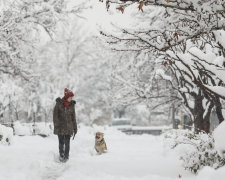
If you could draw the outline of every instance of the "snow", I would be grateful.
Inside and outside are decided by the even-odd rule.
[[[217,170],[212,169],[214,168],[208,167],[204,167],[200,172],[198,175],[198,176],[197,180],[202,180],[200,179],[205,180],[224,180],[225,174],[225,167],[223,167]]]
[[[8,145],[12,143],[13,135],[13,129],[9,127],[4,126],[0,124],[0,146],[1,144]]]
[[[28,124],[27,126],[23,126],[19,121],[15,121],[17,122],[14,122],[14,126],[15,134],[18,135],[22,136],[27,135],[32,135],[32,131],[30,126],[29,128]]]
[[[139,135],[126,135],[112,127],[107,126],[103,127],[98,126],[88,127],[81,125],[80,124],[78,133],[75,137],[74,141],[71,139],[70,154],[70,158],[68,162],[62,164],[56,161],[58,154],[58,137],[52,134],[45,138],[38,136],[15,136],[13,145],[7,146],[0,146],[0,153],[5,156],[0,156],[0,180],[12,180],[16,179],[27,180],[70,180],[74,179],[81,180],[91,180],[95,179],[102,180],[160,180],[174,180],[179,179],[178,176],[181,175],[183,180],[212,180],[215,176],[217,180],[221,180],[225,173],[225,167],[217,170],[207,167],[203,168],[197,176],[194,175],[189,172],[184,170],[176,152],[166,148],[163,140],[163,136]],[[105,133],[105,138],[108,148],[108,152],[102,155],[97,155],[94,149],[94,135],[96,131],[101,131]]]
[[[109,180],[113,179],[124,180],[130,179],[132,180],[137,179],[172,180],[177,179],[180,174],[182,179],[191,180],[212,180],[215,176],[219,180],[222,178],[225,173],[225,167],[217,170],[207,167],[203,168],[200,172],[198,176],[194,176],[187,171],[183,170],[177,155],[178,152],[166,149],[164,145],[162,136],[140,135],[134,135],[130,136],[124,134],[112,127],[102,127],[98,126],[88,127],[81,125],[74,141],[71,140],[70,160],[66,164],[61,164],[55,161],[58,154],[58,141],[57,136],[51,134],[46,139],[39,136],[15,136],[13,145],[7,146],[0,146],[0,153],[5,155],[0,157],[0,169],[1,179],[11,179],[9,180],[18,179],[40,180],[49,179],[67,180],[74,179],[105,179]],[[108,148],[108,153],[98,156],[94,150],[94,135],[96,131],[101,131],[105,133],[105,138]]]
[[[213,134],[215,141],[215,146],[217,150],[223,158],[223,155],[224,157],[223,151],[225,151],[225,121],[224,121],[214,130]]]
[[[36,123],[35,126],[35,134],[44,135],[45,136],[49,136],[52,132],[51,126],[52,127],[53,127],[51,123],[38,122],[40,123]]]
[[[221,86],[215,86],[203,85],[206,87],[216,93],[220,95],[221,96],[225,97],[225,88]]]
[[[215,31],[213,32],[215,36],[217,42],[223,46],[224,48],[225,46],[225,41],[224,43],[225,35],[225,31],[223,30],[217,30],[219,31]]]
[[[161,136],[141,135],[128,136],[113,128],[107,127],[97,127],[99,126],[90,127],[80,126],[78,133],[73,141],[71,139],[71,145],[70,158],[68,162],[64,164],[58,163],[54,160],[58,154],[58,141],[57,136],[51,135],[45,138],[38,136],[14,136],[14,143],[10,146],[0,146],[0,153],[5,155],[0,157],[0,172],[1,180],[11,179],[12,180],[17,179],[42,180],[46,179],[69,180],[75,179],[79,180],[98,179],[109,179],[107,180],[116,179],[133,179],[173,180],[177,178],[180,173],[186,176],[194,176],[183,170],[178,159],[172,151],[170,152],[164,151],[162,138]],[[105,133],[105,138],[108,148],[108,152],[102,155],[97,155],[94,149],[94,135],[96,131],[101,131]]]
[[[135,130],[168,130],[172,128],[169,126],[131,126],[130,129]]]
[[[171,81],[172,81],[172,78],[169,76],[165,74],[164,70],[160,69],[157,69],[156,72],[156,77],[159,77],[157,76],[161,77],[166,80]]]
[[[164,144],[163,136],[139,135],[126,135],[116,129],[121,127],[96,126],[88,127],[80,125],[75,141],[71,141],[71,156],[69,162],[62,164],[56,162],[58,151],[58,139],[52,132],[52,123],[20,123],[31,121],[47,121],[52,118],[52,110],[56,97],[61,96],[63,87],[70,86],[76,93],[78,121],[92,126],[93,122],[101,124],[109,124],[115,112],[129,114],[128,118],[144,124],[165,123],[169,116],[159,115],[152,118],[149,110],[157,104],[161,104],[161,100],[154,100],[155,95],[170,97],[177,96],[170,88],[177,89],[187,100],[186,106],[193,108],[195,102],[192,94],[199,92],[203,86],[215,93],[225,97],[225,87],[221,86],[221,81],[225,82],[224,64],[225,60],[223,52],[225,45],[225,33],[224,29],[225,21],[223,14],[224,8],[222,1],[205,0],[191,0],[167,1],[163,0],[153,1],[144,4],[144,12],[139,14],[141,1],[131,6],[127,4],[124,13],[119,12],[116,4],[111,3],[109,11],[105,8],[105,4],[95,1],[86,3],[69,0],[69,5],[57,0],[47,1],[15,1],[7,1],[0,0],[1,18],[0,44],[1,56],[0,104],[0,119],[5,123],[13,123],[15,136],[11,128],[0,125],[0,180],[17,179],[34,179],[38,180],[47,179],[131,179],[175,180],[181,174],[183,179],[189,180],[212,179],[224,179],[225,167],[215,170],[209,167],[204,167],[197,176],[183,170],[179,154],[184,153],[191,157],[192,162],[196,161],[198,153],[215,152],[206,146],[212,138],[205,135],[201,135],[204,150],[200,151],[184,145],[175,150],[167,149]],[[94,138],[96,130],[104,132],[109,152],[100,156],[94,151]],[[216,148],[222,157],[225,150],[225,126],[223,122],[214,132]],[[94,34],[104,40],[103,36],[99,33],[100,29],[104,33],[115,36],[120,38],[112,38],[111,45],[104,46]],[[127,126],[134,130],[170,130],[167,126],[150,127],[136,126]],[[119,53],[113,54],[108,48],[126,50],[128,45],[130,50],[145,50],[139,54],[129,52],[123,55]],[[124,109],[137,103],[147,103],[147,107],[138,105],[137,109],[129,112]],[[202,101],[205,116],[210,106],[206,97]],[[68,12],[74,7],[75,16],[82,17],[87,20],[78,20]],[[158,2],[158,6],[167,5],[174,8],[167,8],[165,14],[164,7],[148,6]],[[186,46],[182,52],[174,47],[175,43]],[[157,59],[159,55],[161,60],[171,62],[163,66]],[[171,103],[163,103],[163,113],[168,111],[165,107]],[[203,29],[203,36],[195,36]],[[178,139],[184,144],[184,140],[180,135]],[[154,80],[161,89],[155,88]],[[200,79],[204,83],[202,87],[199,86]],[[159,83],[160,78],[167,80]],[[24,121],[13,121],[19,119],[24,118]],[[178,81],[173,81],[175,74]],[[119,102],[126,108],[119,107]],[[167,45],[171,46],[166,53]],[[184,102],[177,99],[178,104]],[[184,12],[185,8],[192,9]],[[192,120],[195,114],[191,113]],[[164,69],[155,69],[159,67]]]
[[[35,131],[35,134],[46,136],[50,136],[48,135],[52,134],[52,128],[50,127],[53,127],[52,123],[48,123],[42,122],[35,123],[35,127],[33,124],[34,123],[21,123],[18,121],[14,122],[14,124],[15,134],[21,136],[27,136],[32,135]]]

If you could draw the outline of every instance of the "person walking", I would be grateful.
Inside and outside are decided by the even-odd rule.
[[[65,87],[64,92],[64,97],[60,98],[61,97],[56,98],[56,104],[54,108],[53,115],[54,130],[54,134],[58,136],[59,144],[59,157],[60,161],[66,162],[69,158],[70,144],[70,139],[72,135],[74,137],[77,133],[77,126],[75,108],[76,101],[74,100],[73,99],[74,95],[72,91]]]

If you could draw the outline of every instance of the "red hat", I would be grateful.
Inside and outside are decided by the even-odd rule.
[[[67,98],[75,96],[74,95],[72,91],[67,88],[65,88],[64,91],[64,97]]]

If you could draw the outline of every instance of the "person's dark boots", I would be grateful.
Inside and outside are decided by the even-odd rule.
[[[69,160],[69,156],[65,156],[64,158],[64,162],[68,161]]]
[[[59,143],[59,160],[62,161],[64,160],[65,153],[64,150],[64,136],[62,135],[58,135]]]
[[[64,154],[60,154],[59,159],[60,161],[64,161]]]
[[[70,143],[70,135],[58,135],[59,143],[59,155],[60,155],[59,159],[61,162],[65,162],[69,159]]]
[[[65,138],[65,155],[64,159],[67,161],[69,158],[70,144],[70,135],[66,135]]]

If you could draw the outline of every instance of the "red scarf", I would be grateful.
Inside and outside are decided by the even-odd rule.
[[[67,107],[70,105],[70,101],[69,103],[65,98],[65,95],[62,99],[64,106]]]

